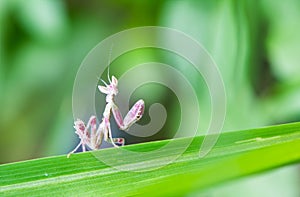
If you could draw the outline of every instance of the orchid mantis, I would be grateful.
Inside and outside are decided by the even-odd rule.
[[[79,136],[80,140],[79,144],[66,156],[69,158],[71,154],[75,152],[82,145],[82,151],[85,152],[87,147],[92,150],[99,149],[102,143],[103,139],[116,147],[122,146],[126,143],[124,138],[113,138],[110,125],[110,117],[112,112],[115,120],[120,130],[127,131],[131,125],[138,121],[143,116],[144,110],[145,105],[142,99],[138,100],[128,112],[124,119],[123,118],[120,111],[118,107],[114,101],[114,97],[118,94],[118,81],[116,77],[112,76],[111,80],[108,73],[108,78],[109,84],[102,80],[105,86],[98,85],[98,90],[106,95],[106,105],[103,113],[103,117],[101,122],[97,128],[96,116],[91,116],[86,126],[82,120],[78,120],[74,122],[75,133]]]

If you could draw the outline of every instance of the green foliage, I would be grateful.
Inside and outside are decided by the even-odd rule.
[[[72,127],[74,118],[72,114],[72,88],[78,67],[89,51],[102,40],[115,33],[133,27],[150,25],[170,27],[184,32],[196,39],[206,48],[218,65],[225,84],[227,96],[227,111],[224,131],[244,129],[295,121],[300,121],[300,71],[299,66],[300,28],[298,20],[300,16],[300,0],[273,1],[269,0],[256,1],[250,0],[238,1],[234,0],[216,1],[199,0],[131,1],[118,0],[88,1],[74,0],[70,1],[36,0],[0,0],[0,129],[0,163],[5,163],[66,153],[72,149],[77,139]],[[195,89],[199,100],[201,112],[199,134],[203,135],[209,123],[211,110],[209,92],[203,79],[195,74],[188,62],[164,52],[154,52],[148,49],[144,49],[125,54],[112,63],[111,73],[119,77],[137,63],[155,61],[172,65],[187,77]],[[170,138],[180,122],[180,107],[174,95],[166,88],[149,85],[138,89],[132,97],[132,103],[136,97],[147,99],[146,112],[141,122],[146,124],[150,120],[147,109],[153,103],[159,102],[167,108],[168,118],[164,127],[157,135],[148,138],[138,139],[128,135],[125,140],[132,143]],[[291,185],[295,182],[290,178],[290,174],[300,174],[296,169],[288,174],[269,179],[266,184],[258,184],[254,187],[276,192],[278,180],[287,180],[286,185]],[[23,172],[34,162],[50,161],[44,159],[20,164],[10,164],[0,167],[11,169],[7,171],[0,171],[1,177],[9,177],[12,170]],[[69,160],[54,158],[51,162],[57,166],[70,163],[75,166],[74,160],[91,159],[88,153],[76,155]],[[248,194],[252,187],[235,188],[231,191],[241,191]],[[51,173],[46,177],[44,172],[39,171],[41,178],[47,180],[56,173]],[[168,76],[160,76],[167,77],[180,87],[181,83]],[[298,183],[293,189],[299,193]],[[140,34],[139,39],[149,39]],[[41,183],[35,178],[33,183]],[[103,108],[96,109],[101,113]],[[241,138],[245,134],[240,132]],[[100,165],[97,160],[95,165]]]
[[[2,165],[0,167],[0,196],[17,196],[22,195],[33,196],[37,195],[50,196],[77,196],[84,195],[107,196],[130,196],[134,195],[153,196],[181,196],[195,190],[205,189],[222,182],[253,174],[262,172],[300,161],[300,123],[295,123],[256,129],[225,133],[221,134],[217,144],[205,158],[199,158],[199,148],[204,136],[196,137],[183,154],[174,162],[164,167],[155,170],[142,172],[120,171],[99,161],[95,156],[99,154],[114,158],[118,153],[119,149],[114,148],[84,153],[74,154],[68,160],[65,155]],[[136,163],[140,158],[132,158],[128,164],[122,162],[124,158],[120,157],[116,158],[116,165],[126,165],[130,168],[137,169],[146,169],[160,164],[174,152],[174,147],[162,152],[154,158],[144,158],[146,162]],[[167,144],[169,140],[139,144],[123,147],[131,151],[147,151]],[[172,140],[179,144],[177,148],[182,148],[181,145],[187,138]]]

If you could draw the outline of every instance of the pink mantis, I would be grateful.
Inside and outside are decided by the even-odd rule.
[[[138,100],[128,112],[124,119],[123,118],[118,107],[114,102],[114,98],[118,93],[118,81],[113,75],[111,81],[108,76],[109,84],[107,84],[102,79],[102,82],[106,85],[104,86],[99,85],[98,88],[102,93],[106,94],[106,105],[103,113],[103,117],[101,122],[97,128],[96,116],[91,116],[86,126],[83,121],[78,119],[78,120],[74,122],[75,133],[79,136],[80,140],[79,144],[75,148],[74,150],[70,152],[67,156],[69,158],[71,154],[75,152],[81,145],[84,153],[86,150],[86,145],[89,149],[94,150],[99,149],[102,143],[103,139],[116,147],[120,147],[116,144],[118,144],[122,146],[126,143],[124,138],[113,138],[110,125],[110,117],[112,112],[115,120],[120,130],[127,131],[131,125],[138,121],[143,116],[144,110],[145,105],[142,99]],[[88,131],[90,128],[90,132]]]

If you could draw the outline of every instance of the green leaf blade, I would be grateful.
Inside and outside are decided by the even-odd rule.
[[[195,137],[190,145],[177,160],[166,166],[155,170],[140,172],[120,171],[99,161],[94,155],[101,154],[116,160],[116,165],[125,165],[129,168],[139,167],[147,169],[160,164],[174,154],[176,148],[183,148],[179,146],[192,139],[188,138],[172,139],[173,142],[178,143],[178,147],[168,149],[160,152],[155,157],[145,158],[146,162],[138,163],[138,158],[123,158],[118,153],[119,149],[114,148],[72,155],[69,159],[64,156],[60,156],[7,164],[0,166],[0,194],[5,196],[30,195],[56,196],[61,195],[70,196],[79,195],[124,196],[141,195],[146,196],[183,195],[191,191],[208,188],[223,182],[241,177],[266,171],[300,161],[300,123],[287,124],[243,131],[238,131],[221,134],[217,143],[206,157],[199,159],[199,149],[205,136]],[[165,140],[123,147],[128,150],[141,152],[158,148],[167,144],[170,140]]]

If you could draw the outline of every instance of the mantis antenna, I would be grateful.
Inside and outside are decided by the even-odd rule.
[[[110,76],[109,78],[110,73],[110,69],[109,65],[110,65],[111,56],[113,45],[112,43],[111,48],[109,53],[108,66],[107,76],[109,83],[111,83]],[[102,79],[98,77],[97,76],[98,80],[101,80],[104,85],[107,86],[108,86],[106,82]]]
[[[113,45],[112,43],[111,48],[109,53],[108,66],[107,77],[110,84],[111,82],[109,75],[110,73],[109,74],[110,68],[110,66],[109,68],[111,61],[110,63],[111,59],[111,56]]]
[[[96,76],[98,80],[99,80],[106,86],[108,86],[106,82],[102,79],[97,76]]]

